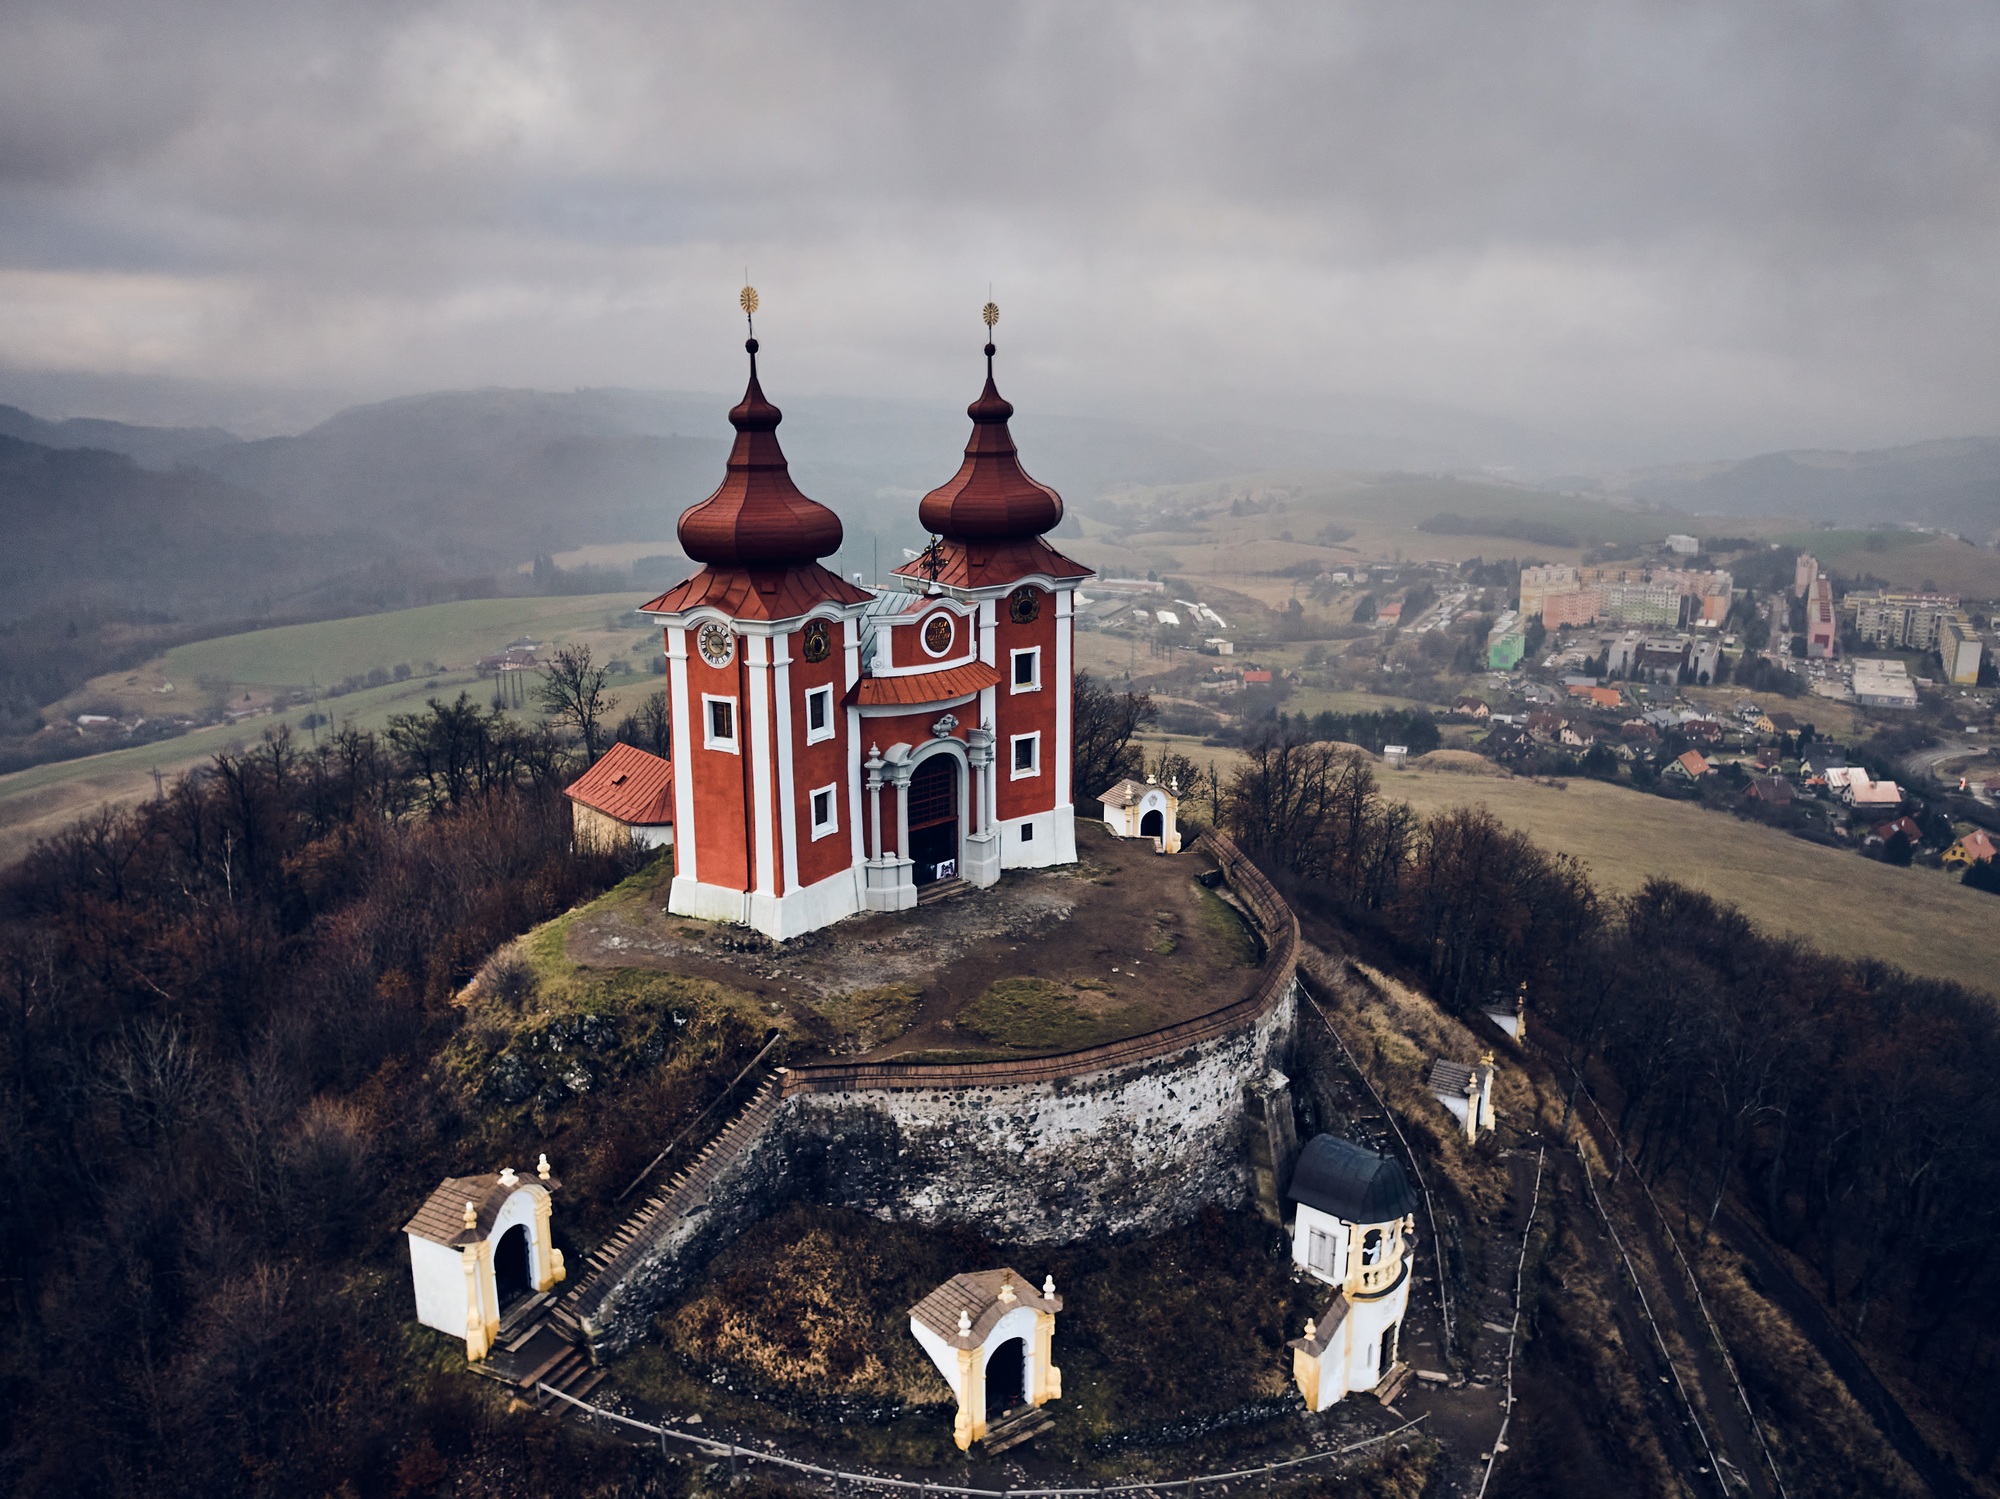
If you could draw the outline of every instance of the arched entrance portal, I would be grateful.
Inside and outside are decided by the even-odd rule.
[[[1012,1338],[996,1347],[986,1366],[985,1385],[985,1415],[989,1424],[1013,1407],[1027,1403],[1025,1345],[1021,1338]]]
[[[938,753],[925,760],[911,775],[908,797],[908,822],[915,883],[920,886],[959,874],[959,790],[957,764],[950,754]]]
[[[1147,812],[1141,817],[1140,828],[1140,836],[1158,839],[1164,837],[1164,818],[1161,810],[1155,809]]]
[[[505,1232],[494,1247],[494,1269],[497,1298],[502,1309],[532,1292],[528,1233],[525,1225],[517,1224]]]

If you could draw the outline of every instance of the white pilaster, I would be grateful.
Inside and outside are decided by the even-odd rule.
[[[674,865],[676,878],[697,878],[694,812],[694,785],[686,629],[668,626],[664,636],[668,665],[671,702],[674,767],[675,832]]]
[[[797,850],[797,804],[793,759],[793,720],[789,670],[789,636],[780,635],[770,641],[776,714],[777,756],[777,788],[775,811],[782,854],[784,891],[789,892],[799,889]]]
[[[741,637],[746,660],[748,738],[752,759],[752,811],[757,868],[753,889],[756,895],[768,897],[775,894],[776,841],[773,814],[773,771],[770,719],[769,640],[757,634]]]

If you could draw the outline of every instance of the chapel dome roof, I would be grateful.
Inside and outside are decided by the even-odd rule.
[[[1007,423],[1015,409],[998,393],[991,368],[996,346],[989,342],[984,349],[988,365],[986,382],[980,397],[966,409],[974,424],[962,465],[952,480],[927,494],[920,504],[919,520],[929,531],[952,539],[991,542],[1036,537],[1053,529],[1063,519],[1064,503],[1055,490],[1032,479],[1023,469]]]
[[[1414,1211],[1415,1199],[1400,1161],[1332,1135],[1322,1133],[1305,1144],[1293,1172],[1288,1198],[1355,1224],[1379,1224],[1401,1219]]]
[[[728,413],[736,434],[722,485],[707,499],[687,509],[680,518],[676,531],[683,551],[695,561],[721,566],[784,567],[809,563],[839,550],[843,527],[835,512],[804,495],[790,479],[787,462],[775,434],[783,414],[762,393],[756,370],[757,339],[746,341],[751,363],[749,382],[743,400]]]

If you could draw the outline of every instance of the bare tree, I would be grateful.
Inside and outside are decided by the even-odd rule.
[[[614,736],[615,740],[647,750],[663,758],[671,758],[672,719],[668,695],[664,691],[652,693],[641,702],[635,713],[628,714],[620,721]]]
[[[574,726],[583,739],[588,762],[597,760],[603,740],[603,716],[608,706],[604,690],[607,669],[596,665],[589,647],[580,645],[561,648],[544,669],[537,695],[541,707],[552,720]]]
[[[1115,693],[1087,673],[1077,673],[1072,687],[1073,767],[1076,785],[1091,799],[1121,778],[1135,776],[1143,772],[1143,752],[1133,741],[1141,726],[1154,720],[1157,713],[1149,694]]]

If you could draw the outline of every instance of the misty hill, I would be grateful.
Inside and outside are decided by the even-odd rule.
[[[14,406],[0,405],[0,435],[30,442],[50,449],[97,449],[124,455],[146,468],[169,469],[193,455],[238,443],[237,437],[219,427],[151,427],[95,418],[75,418],[48,422]]]
[[[326,527],[314,535],[281,524],[267,499],[190,466],[165,473],[141,466],[128,456],[90,447],[60,449],[0,435],[0,609],[0,619],[16,619],[56,605],[88,609],[112,607],[140,617],[239,610],[246,602],[303,589],[380,558],[364,539]]]
[[[489,389],[429,394],[351,408],[300,435],[227,445],[193,457],[212,472],[272,498],[292,523],[342,524],[385,533],[433,558],[482,569],[513,566],[540,552],[598,543],[671,539],[678,515],[719,483],[731,435],[725,415],[734,398],[723,394],[599,389],[566,393]],[[1346,436],[1247,424],[1213,423],[1182,429],[1107,419],[1025,413],[1013,422],[1029,469],[1086,512],[1098,496],[1128,487],[1192,482],[1260,470],[1377,467],[1408,460],[1418,450],[1407,437]],[[969,431],[962,403],[808,397],[787,401],[782,435],[794,475],[808,493],[839,510],[848,527],[852,557],[871,535],[908,545],[918,537],[914,501],[953,474]]]
[[[1651,504],[1697,513],[1729,515],[1795,515],[1811,520],[1862,524],[1907,521],[1950,529],[1982,543],[2000,538],[2000,437],[1934,441],[1886,449],[1851,452],[1816,450],[1766,454],[1740,462],[1636,471],[1607,486]]]

